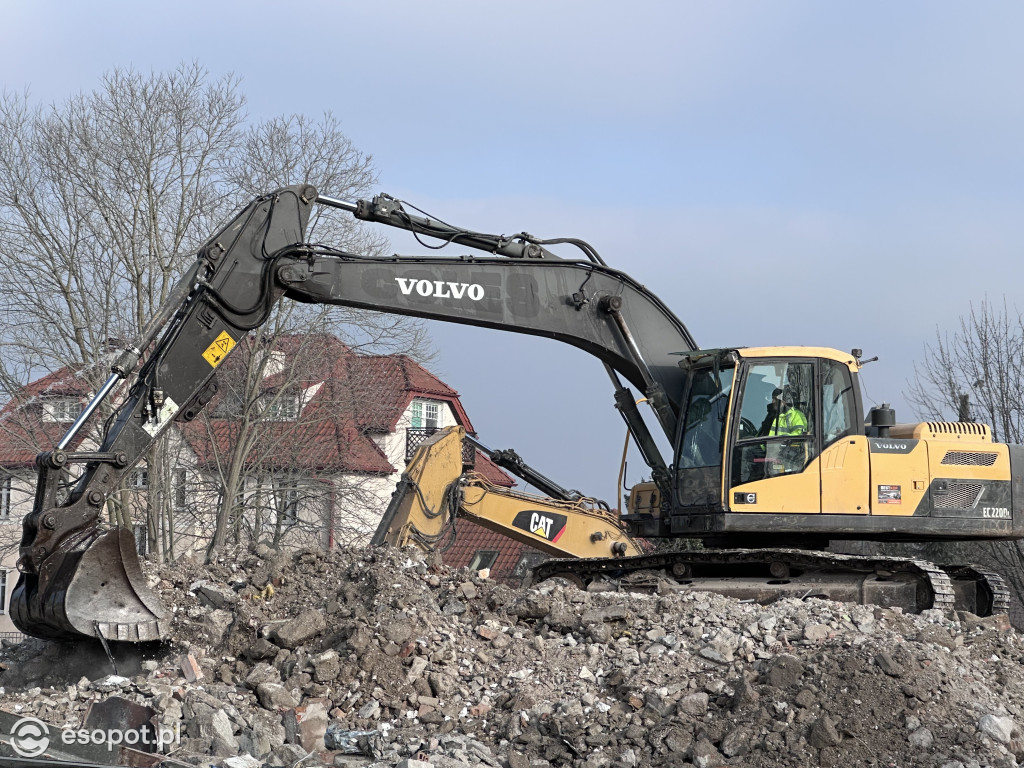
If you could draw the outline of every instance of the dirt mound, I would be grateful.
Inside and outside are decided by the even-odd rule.
[[[281,553],[264,548],[233,553],[210,567],[184,561],[153,570],[152,585],[173,610],[174,643],[128,652],[116,648],[117,676],[99,647],[28,642],[4,652],[0,709],[78,728],[90,702],[116,696],[153,707],[161,727],[180,729],[173,756],[196,764],[232,766],[315,764],[474,766],[786,766],[1011,766],[1024,757],[1023,642],[1001,617],[945,616],[936,611],[909,617],[896,611],[817,600],[781,600],[766,607],[688,590],[666,578],[654,594],[584,592],[554,583],[519,591],[434,564],[416,552],[390,550]]]

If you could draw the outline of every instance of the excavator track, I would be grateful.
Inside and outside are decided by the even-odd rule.
[[[980,616],[985,616],[1009,613],[1011,598],[1009,586],[1000,574],[974,564],[946,565],[939,566],[951,577],[959,597],[966,586],[966,609]],[[973,598],[975,608],[971,608],[970,603]],[[958,598],[958,608],[961,602]]]
[[[1003,612],[1008,604],[1008,592],[999,577],[971,566],[958,566],[950,572],[930,562],[910,558],[866,556],[784,549],[709,549],[649,554],[632,557],[579,560],[551,560],[532,569],[531,584],[553,577],[563,577],[585,588],[597,581],[607,581],[622,589],[650,589],[657,585],[661,571],[686,588],[714,592],[764,603],[784,597],[821,597],[841,601],[901,608],[911,613],[934,608],[950,612],[958,607],[953,578],[982,583],[996,595],[985,612]],[[644,572],[652,576],[644,582]]]

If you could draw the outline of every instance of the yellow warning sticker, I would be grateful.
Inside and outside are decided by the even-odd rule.
[[[207,348],[203,354],[204,359],[213,367],[216,368],[228,353],[232,350],[236,343],[229,335],[226,331],[222,331],[212,344]]]

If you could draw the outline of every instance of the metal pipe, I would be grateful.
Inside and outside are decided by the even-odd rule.
[[[650,370],[618,306],[612,303],[606,311],[611,314],[644,380],[646,387],[649,388],[656,382]]]
[[[616,490],[616,505],[615,510],[617,514],[622,515],[622,494],[624,483],[626,463],[629,445],[632,437],[632,431],[627,427],[627,432],[625,437]],[[641,398],[635,402],[638,406],[641,402],[647,402],[647,398]]]
[[[525,233],[509,237],[479,233],[464,229],[453,227],[438,220],[409,214],[403,209],[399,200],[386,195],[376,195],[371,202],[363,201],[354,203],[318,194],[316,202],[350,212],[359,219],[383,224],[426,236],[470,247],[493,254],[514,258],[533,258],[556,259],[560,258],[536,242],[527,241],[515,242],[516,238],[529,238]]]
[[[342,200],[321,195],[318,195],[316,202],[332,207],[338,208],[347,211],[354,214],[357,208],[357,204]]]
[[[490,449],[478,440],[467,434],[464,439],[472,446],[486,455],[498,466],[511,472],[527,483],[537,488],[547,495],[563,501],[575,501],[583,495],[579,492],[567,489],[539,472],[525,462],[515,451],[510,449],[502,450]]]
[[[94,398],[89,402],[58,444],[57,449],[62,450],[66,449],[75,436],[87,420],[98,407],[110,392],[124,377],[119,372],[113,372]]]

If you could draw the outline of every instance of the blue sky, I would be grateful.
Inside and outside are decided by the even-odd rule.
[[[892,2],[523,2],[499,4],[463,1],[360,3],[179,2],[174,4],[18,2],[1,1],[0,62],[4,86],[46,102],[92,87],[114,66],[161,71],[195,59],[216,75],[233,72],[242,78],[251,117],[333,111],[358,147],[374,156],[382,190],[405,198],[445,219],[478,230],[583,237],[609,261],[655,289],[703,345],[820,344],[882,357],[863,373],[870,401],[892,401],[903,420],[912,416],[902,394],[926,343],[986,296],[1016,304],[1021,274],[1024,102],[1021,97],[1024,48],[1019,42],[1024,6],[1008,3]],[[542,340],[437,324],[432,328],[440,354],[436,368],[462,395],[485,443],[514,448],[565,485],[611,497],[623,432],[602,367],[585,354]],[[396,251],[417,252],[415,242],[389,232]]]

